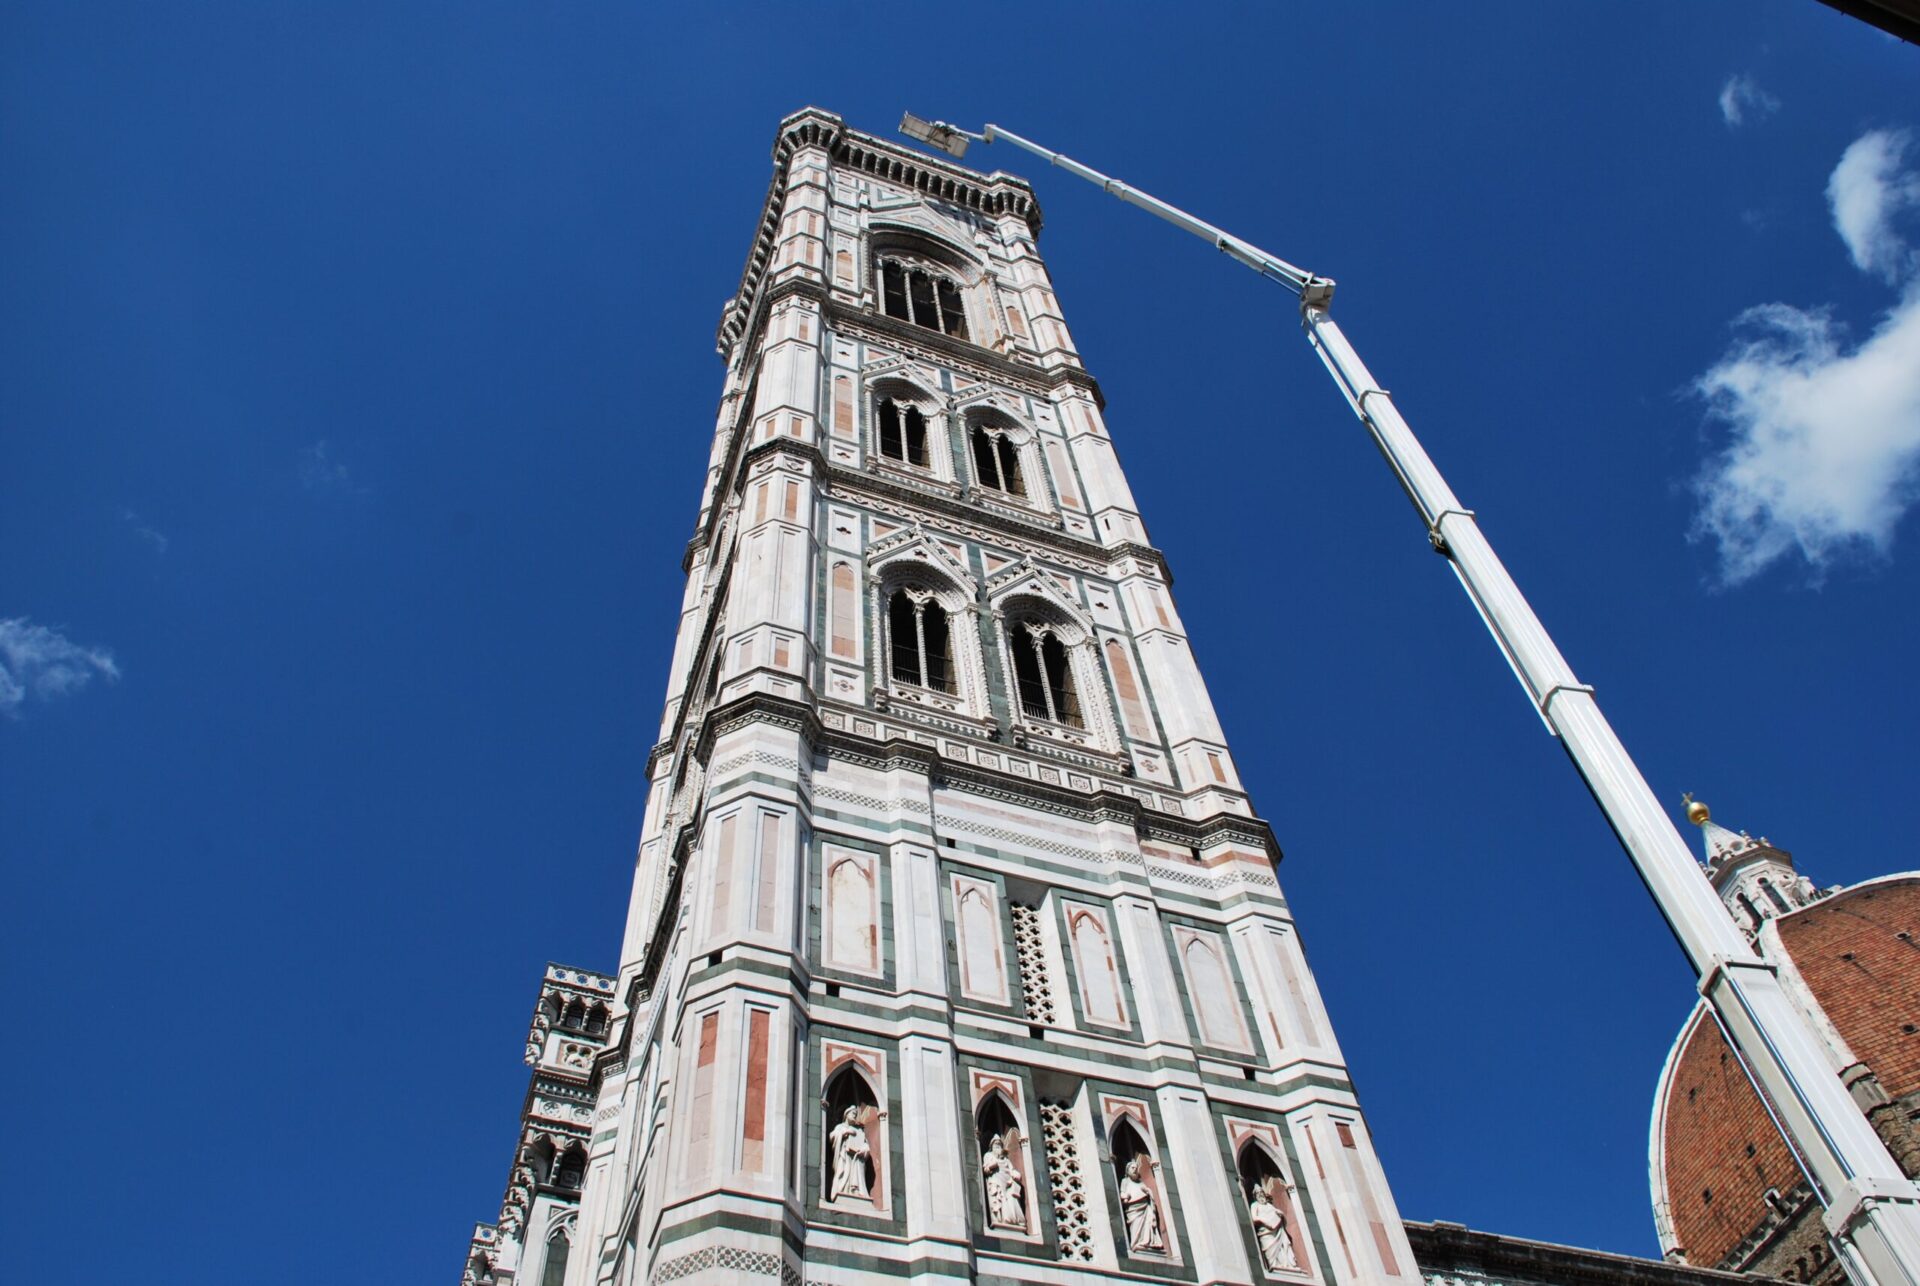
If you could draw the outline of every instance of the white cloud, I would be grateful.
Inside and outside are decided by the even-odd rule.
[[[1912,275],[1915,266],[1913,251],[1894,225],[1901,214],[1920,208],[1920,175],[1905,168],[1905,156],[1911,137],[1904,131],[1877,130],[1866,134],[1849,146],[1830,178],[1827,193],[1837,228],[1856,266],[1893,284]]]
[[[1920,185],[1920,177],[1901,169],[1901,137],[1875,131],[1848,148],[1828,185],[1835,226],[1860,268],[1880,274],[1895,264],[1903,294],[1864,340],[1852,345],[1829,311],[1774,303],[1749,310],[1735,321],[1743,337],[1695,383],[1713,415],[1731,430],[1731,438],[1697,476],[1695,536],[1716,542],[1722,583],[1742,583],[1777,562],[1800,557],[1816,580],[1839,558],[1887,556],[1900,520],[1920,495],[1920,264],[1890,218]]]
[[[122,510],[122,519],[129,525],[136,536],[151,546],[157,554],[165,555],[170,545],[170,538],[144,521],[139,514],[131,509]]]
[[[364,494],[365,489],[355,484],[348,468],[334,457],[331,443],[323,438],[302,449],[299,458],[299,475],[302,483],[309,491],[338,490],[353,494]]]
[[[1729,77],[1718,95],[1718,105],[1724,121],[1729,128],[1737,128],[1750,118],[1757,120],[1777,112],[1781,105],[1779,100],[1761,88],[1749,74],[1741,73]]]
[[[120,672],[109,651],[75,644],[57,631],[31,623],[27,618],[0,619],[0,714],[15,715],[28,699],[50,700],[85,687],[97,675],[111,681],[117,680]]]

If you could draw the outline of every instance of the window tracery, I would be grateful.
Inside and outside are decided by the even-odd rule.
[[[961,287],[954,279],[923,264],[892,257],[880,259],[881,299],[883,311],[888,315],[960,339],[969,338]]]
[[[1017,620],[1009,626],[1008,642],[1013,664],[1017,694],[1023,712],[1030,717],[1074,727],[1084,726],[1067,646],[1062,640],[1060,628],[1040,619]]]
[[[977,622],[976,583],[959,555],[946,543],[928,536],[917,525],[876,541],[868,568],[868,637],[874,640],[875,701],[942,723],[956,717],[973,722],[989,718],[983,638]]]
[[[956,694],[951,635],[947,614],[931,590],[915,585],[903,585],[888,595],[886,616],[889,675],[894,681],[950,694]]]
[[[1006,429],[998,426],[975,422],[970,427],[968,436],[975,480],[978,485],[1024,499],[1029,495],[1020,460],[1020,448]]]
[[[877,447],[882,456],[922,468],[931,467],[926,418],[920,407],[908,401],[891,396],[882,396],[876,400],[875,408]]]

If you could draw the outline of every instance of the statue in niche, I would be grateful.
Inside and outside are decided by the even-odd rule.
[[[1129,1246],[1133,1252],[1164,1253],[1166,1248],[1153,1193],[1141,1180],[1142,1164],[1137,1156],[1127,1161],[1119,1187],[1119,1194]]]
[[[852,1197],[872,1202],[871,1182],[872,1151],[866,1130],[860,1122],[860,1107],[850,1106],[845,1109],[842,1122],[834,1127],[829,1136],[832,1171],[829,1201]]]
[[[1256,1185],[1249,1189],[1249,1215],[1264,1266],[1269,1272],[1297,1271],[1299,1267],[1295,1246],[1283,1212],[1274,1204],[1263,1186]]]
[[[1014,1161],[1006,1146],[1006,1134],[992,1137],[988,1153],[982,1163],[989,1221],[993,1226],[1024,1230],[1026,1226],[1026,1213],[1023,1182]]]

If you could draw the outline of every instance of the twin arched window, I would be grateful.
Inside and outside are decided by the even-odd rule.
[[[574,1031],[583,1031],[591,1035],[604,1034],[610,1013],[605,1006],[597,1003],[590,1006],[576,997],[557,1013],[558,1025],[564,1029]]]
[[[969,429],[969,440],[976,479],[980,485],[1015,496],[1025,497],[1027,492],[1019,461],[1019,447],[1000,429],[976,423]]]
[[[895,589],[888,598],[886,618],[889,674],[894,681],[919,686],[950,694],[956,691],[951,636],[947,614],[929,591],[911,585]]]
[[[1028,716],[1077,727],[1083,724],[1068,651],[1055,629],[1045,622],[1022,620],[1010,625],[1008,637],[1017,693],[1022,711]]]
[[[887,669],[891,681],[950,694],[957,692],[955,657],[949,616],[930,590],[910,585],[893,589],[887,598],[885,615]],[[1006,627],[1016,698],[1025,716],[1075,727],[1085,726],[1070,653],[1057,628],[1044,620],[1020,618]]]
[[[961,339],[968,338],[964,309],[959,286],[950,278],[920,266],[886,258],[881,263],[882,304],[886,314]]]
[[[890,397],[880,397],[876,403],[879,451],[883,456],[925,468],[930,464],[925,416],[919,408],[911,403]]]

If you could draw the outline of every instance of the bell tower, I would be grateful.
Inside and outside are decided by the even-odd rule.
[[[1041,214],[1025,182],[924,155],[809,108],[780,124],[770,186],[743,277],[718,326],[726,376],[695,531],[606,1044],[594,1057],[591,1149],[565,1283],[1112,1280],[1417,1286],[1420,1278],[1275,872],[1280,850],[1241,782],[1154,547],[1115,454],[1099,386],[1083,364],[1036,246]]]

